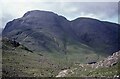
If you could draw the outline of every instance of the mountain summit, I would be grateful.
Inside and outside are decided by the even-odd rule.
[[[68,48],[69,46],[74,45],[79,46],[83,45],[90,48],[92,50],[105,53],[108,54],[110,54],[119,50],[120,48],[120,41],[118,36],[120,36],[119,33],[120,35],[119,29],[120,31],[120,25],[118,24],[102,21],[96,19],[81,17],[82,18],[78,18],[72,21],[67,20],[65,17],[58,15],[52,12],[35,10],[34,11],[30,11],[24,14],[24,16],[20,18],[16,19],[12,21],[8,22],[3,31],[3,37],[6,37],[12,39],[10,40],[14,39],[21,44],[25,46],[33,51],[43,51],[56,52],[54,51],[61,52],[65,52],[65,53],[69,51]]]

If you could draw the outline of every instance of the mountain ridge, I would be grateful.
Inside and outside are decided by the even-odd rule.
[[[3,31],[3,37],[5,36],[11,38],[11,39],[15,38],[16,38],[16,40],[27,46],[27,47],[31,49],[33,48],[32,44],[30,48],[30,43],[29,45],[23,40],[21,40],[27,36],[28,39],[25,40],[30,41],[30,39],[36,40],[39,43],[33,43],[33,41],[31,41],[34,45],[38,45],[32,50],[37,50],[39,47],[44,49],[45,47],[45,51],[47,49],[52,49],[54,48],[61,51],[61,49],[65,51],[68,42],[70,44],[75,42],[78,43],[82,43],[91,47],[97,51],[103,52],[107,52],[111,53],[117,51],[120,47],[118,44],[120,40],[117,39],[119,39],[117,34],[119,34],[118,30],[120,29],[120,25],[114,23],[106,22],[95,19],[82,17],[83,18],[78,18],[72,21],[67,20],[65,17],[58,15],[52,12],[45,11],[33,10],[34,11],[30,11],[24,14],[23,17],[19,18],[7,23],[7,24],[4,30]],[[22,33],[27,34],[25,37],[21,36]],[[42,37],[43,38],[34,39],[38,37]],[[41,39],[41,41],[38,41],[38,39]],[[10,37],[12,36],[12,38]],[[40,50],[42,50],[41,48]],[[19,38],[20,37],[22,38]]]
[[[104,76],[109,77],[109,75],[113,75],[111,76],[117,75],[118,63],[116,62],[111,63],[116,65],[115,66],[102,68],[101,67],[99,63],[100,59],[105,65],[110,61],[103,61],[105,60],[103,59],[108,57],[109,56],[108,60],[112,58],[111,57],[111,55],[115,55],[116,56],[118,54],[112,54],[120,49],[120,40],[118,39],[120,35],[119,28],[120,30],[120,25],[108,22],[104,22],[102,21],[89,18],[83,18],[72,21],[68,21],[65,17],[57,15],[52,12],[43,13],[47,11],[42,11],[34,10],[36,11],[31,11],[27,13],[20,18],[14,20],[7,23],[2,33],[2,62],[3,60],[2,67],[2,76],[5,77],[55,77],[62,70],[66,70],[66,69],[70,70],[70,74],[69,74],[65,76],[76,77],[80,76],[83,77],[90,76],[94,77],[98,76]],[[94,66],[95,66],[95,70],[90,67],[86,66],[85,67],[81,66],[79,67],[78,65],[86,64],[90,64],[95,62]],[[71,69],[75,69],[76,75],[75,73],[71,71]],[[98,65],[100,67],[96,68]],[[77,69],[75,68],[78,67]],[[63,71],[66,72],[68,71]],[[110,73],[113,72],[112,74]]]

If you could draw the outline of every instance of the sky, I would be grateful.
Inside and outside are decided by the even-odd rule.
[[[105,21],[113,22],[118,23],[118,1],[120,0],[0,0],[0,28],[4,28],[7,22],[12,21],[14,19],[20,18],[21,17],[28,11],[34,10],[38,10],[51,11],[58,14],[59,15],[61,15],[65,17],[69,20],[73,20],[79,17],[86,17],[93,18]]]

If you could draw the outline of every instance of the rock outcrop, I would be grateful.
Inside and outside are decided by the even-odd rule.
[[[113,55],[106,58],[94,64],[91,64],[92,68],[107,67],[110,67],[118,63],[120,58],[120,51],[119,51],[115,53],[113,53]]]
[[[96,71],[99,67],[99,69],[104,68],[109,68],[115,65],[119,62],[120,55],[120,51],[119,51],[115,53],[113,53],[113,55],[106,58],[96,63],[92,64],[78,64],[80,65],[77,64],[79,67],[68,69],[62,70],[61,73],[60,71],[56,77],[67,77],[73,75],[74,73],[78,73],[80,71],[85,72],[80,74],[88,73],[91,74],[89,73]],[[112,77],[118,78],[120,76],[117,74]],[[104,74],[102,74],[100,75],[103,77],[106,77],[102,75]],[[107,73],[110,71],[105,72]],[[98,73],[100,72],[95,72]],[[91,76],[93,75],[88,75]]]

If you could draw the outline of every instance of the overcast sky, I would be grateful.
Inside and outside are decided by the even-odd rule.
[[[3,28],[6,24],[8,22],[14,19],[22,17],[27,11],[34,10],[40,10],[51,11],[60,15],[65,16],[68,20],[72,20],[79,17],[86,17],[95,18],[101,20],[113,22],[118,23],[118,1],[120,0],[0,0],[0,11],[1,9],[0,14],[0,28]]]

